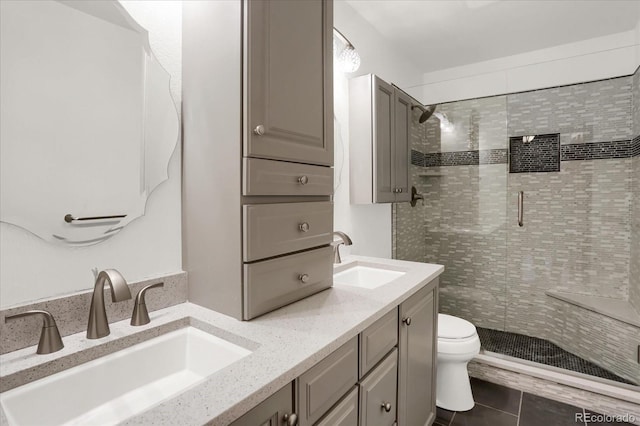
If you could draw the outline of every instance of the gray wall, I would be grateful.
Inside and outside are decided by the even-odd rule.
[[[640,373],[635,375],[630,353],[607,355],[606,350],[588,352],[589,339],[582,335],[558,332],[556,328],[574,322],[579,315],[544,293],[549,290],[627,300],[640,307],[640,207],[639,182],[640,156],[633,157],[631,139],[639,134],[640,123],[633,121],[640,111],[639,83],[640,75],[521,93],[438,105],[437,111],[445,114],[451,125],[443,127],[435,116],[423,125],[414,123],[412,180],[418,191],[425,194],[425,205],[412,208],[407,204],[394,205],[394,245],[396,258],[425,261],[444,264],[446,268],[441,280],[441,311],[468,319],[478,326],[505,330],[549,339],[630,379],[640,381]],[[509,173],[506,154],[511,136],[560,133],[561,163],[560,172],[536,173]],[[627,336],[629,341],[636,341],[640,330],[593,313],[592,334],[598,327],[606,329],[608,335]],[[525,191],[525,227],[517,226],[517,193]],[[603,347],[620,345],[601,338]]]

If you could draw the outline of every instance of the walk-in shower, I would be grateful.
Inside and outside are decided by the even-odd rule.
[[[411,183],[424,198],[424,203],[393,205],[395,258],[443,264],[446,269],[441,278],[440,311],[467,319],[476,325],[486,354],[511,357],[584,374],[621,386],[640,385],[639,345],[640,333],[640,71],[631,76],[520,93],[439,104],[435,115],[419,124],[424,108],[413,111]]]

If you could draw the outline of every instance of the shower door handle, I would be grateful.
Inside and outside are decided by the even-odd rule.
[[[519,227],[523,227],[524,225],[523,218],[523,214],[524,204],[523,206],[524,198],[524,193],[523,191],[519,191],[518,196],[518,223]]]

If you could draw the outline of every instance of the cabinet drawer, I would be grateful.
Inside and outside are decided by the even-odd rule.
[[[347,395],[347,396],[334,407],[331,410],[321,421],[316,424],[316,426],[358,426],[358,388],[356,385]]]
[[[382,360],[385,356],[398,343],[398,318],[397,307],[366,329],[359,335],[360,351],[360,371],[359,377],[361,378],[367,374],[378,362]]]
[[[243,196],[319,196],[323,195],[327,196],[333,194],[333,168],[327,167],[252,158],[244,158]]]
[[[245,261],[252,261],[329,244],[332,240],[333,220],[333,208],[331,202],[307,202],[303,203],[291,203],[248,205],[243,205],[243,256]]]
[[[297,388],[298,396],[299,426],[309,426],[313,424],[323,415],[352,387],[356,384],[357,380],[358,349],[357,344],[357,339],[355,337],[321,361],[298,378]]]
[[[361,382],[359,392],[360,408],[360,426],[391,426],[396,422],[397,370],[397,364],[398,354],[396,348]],[[390,404],[389,411],[384,408],[385,404]]]
[[[296,301],[332,286],[333,279],[333,254],[331,246],[274,259],[244,265],[243,269],[244,303],[244,318],[249,319]]]

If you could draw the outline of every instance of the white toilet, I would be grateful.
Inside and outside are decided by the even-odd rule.
[[[451,411],[466,411],[474,408],[474,402],[467,367],[468,362],[480,351],[480,340],[474,325],[464,319],[445,314],[438,314],[437,377],[436,406]]]

